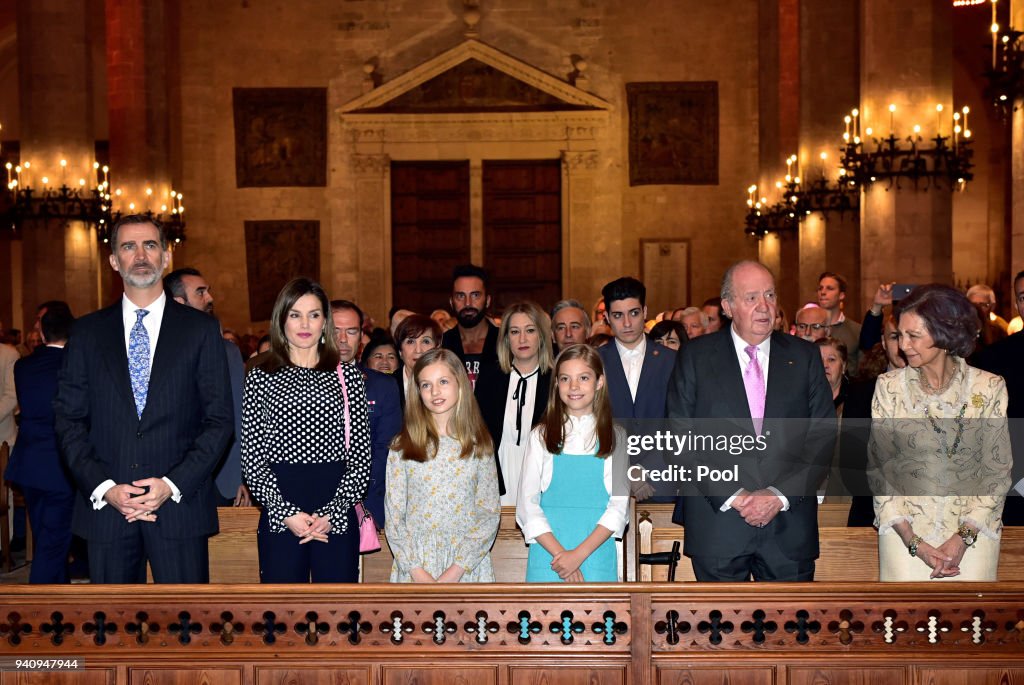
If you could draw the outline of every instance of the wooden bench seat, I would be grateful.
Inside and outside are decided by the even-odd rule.
[[[878,581],[877,533],[872,528],[845,528],[848,504],[826,504],[819,507],[821,555],[816,567],[816,581]],[[259,511],[254,508],[221,508],[219,512],[221,533],[210,540],[211,583],[259,583],[256,533]],[[629,580],[662,581],[666,580],[666,567],[636,566],[636,553],[668,551],[673,541],[683,540],[684,530],[671,522],[672,504],[641,505],[631,508],[631,526],[624,541],[625,578]],[[524,580],[528,549],[515,522],[514,509],[506,506],[502,511],[498,535],[491,553],[497,582],[518,583]],[[1024,528],[1007,528],[1003,533],[999,574],[1000,580],[1024,581]],[[385,540],[382,551],[363,557],[363,582],[389,582],[392,561],[390,551]],[[694,581],[690,562],[684,557],[679,564],[676,581]]]

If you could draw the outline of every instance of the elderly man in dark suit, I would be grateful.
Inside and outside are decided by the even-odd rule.
[[[110,265],[124,280],[124,296],[116,304],[79,319],[67,346],[55,406],[57,431],[61,448],[80,494],[75,501],[73,531],[88,540],[90,576],[95,583],[145,583],[147,560],[157,583],[190,583],[209,582],[208,537],[218,531],[217,498],[211,475],[233,434],[228,371],[218,324],[212,317],[166,298],[160,278],[169,261],[166,239],[159,224],[141,215],[132,215],[119,220],[112,229]]]
[[[835,428],[832,398],[818,350],[807,341],[772,331],[777,307],[774,277],[766,267],[752,260],[734,264],[725,274],[722,287],[723,308],[733,323],[725,329],[692,340],[678,355],[669,390],[668,417],[688,420],[695,433],[734,430],[752,446],[761,438],[766,449],[726,457],[727,462],[741,462],[739,482],[724,489],[697,482],[698,494],[679,498],[673,520],[686,525],[684,553],[690,558],[698,581],[744,581],[750,579],[776,581],[812,581],[818,550],[816,487],[825,475],[834,442]]]
[[[612,342],[597,349],[604,365],[607,387],[614,418],[621,421],[665,418],[668,385],[677,352],[650,340],[644,331],[647,314],[645,285],[635,278],[623,277],[606,284],[602,290],[608,324],[614,336]],[[646,469],[660,469],[665,467],[657,453],[648,453],[636,461]],[[644,481],[638,481],[633,484],[633,494],[640,500],[649,499],[654,493],[654,488]]]
[[[69,582],[68,555],[72,539],[71,523],[73,500],[73,488],[60,457],[54,423],[53,401],[57,391],[58,375],[63,359],[63,349],[68,339],[74,319],[67,304],[61,301],[49,301],[41,317],[41,333],[44,344],[36,348],[33,353],[17,362],[14,367],[15,384],[21,413],[19,438],[14,447],[4,477],[20,487],[24,496],[34,539],[34,552],[28,582],[35,584],[59,584]]]

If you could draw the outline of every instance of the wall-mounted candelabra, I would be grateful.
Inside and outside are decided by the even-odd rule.
[[[887,183],[886,189],[903,190],[903,181],[911,182],[916,190],[940,189],[962,190],[972,178],[971,131],[968,126],[969,107],[964,107],[949,117],[949,136],[942,133],[947,118],[943,104],[936,105],[937,126],[935,136],[925,140],[920,124],[913,125],[912,134],[902,138],[896,134],[896,104],[888,105],[889,135],[883,138],[875,137],[872,127],[865,128],[864,133],[873,143],[873,150],[861,135],[860,109],[854,109],[844,117],[845,129],[838,170],[829,166],[827,151],[819,153],[820,165],[802,171],[810,178],[802,178],[797,154],[786,159],[787,170],[784,179],[775,183],[780,198],[771,204],[766,196],[759,196],[757,185],[749,186],[745,232],[760,237],[772,232],[796,231],[801,219],[816,212],[824,215],[859,211],[861,190],[875,183]]]
[[[806,180],[793,173],[797,158],[796,154],[787,159],[787,173],[783,180],[777,181],[775,185],[780,198],[774,203],[769,203],[767,196],[757,197],[758,186],[753,185],[748,188],[748,210],[745,222],[745,232],[758,238],[773,232],[798,231],[801,218],[816,212],[823,214],[854,212],[858,211],[860,194],[858,186],[846,179],[846,171],[840,168],[837,180],[831,181],[827,175],[827,153],[821,153],[821,176],[815,180]]]
[[[141,191],[137,200],[130,198],[122,188],[111,189],[109,166],[93,161],[89,181],[82,175],[75,181],[66,159],[60,159],[53,169],[54,181],[49,173],[41,170],[30,161],[9,161],[4,164],[7,179],[5,191],[0,192],[0,226],[18,237],[31,222],[59,221],[64,223],[81,222],[96,226],[98,239],[103,243],[108,243],[111,226],[125,214],[139,214],[162,222],[167,240],[172,244],[180,244],[185,238],[183,195],[170,188],[165,195],[148,187]]]
[[[934,137],[926,139],[922,136],[922,128],[918,123],[913,126],[911,135],[904,137],[896,135],[895,117],[897,109],[894,103],[888,106],[889,118],[889,134],[885,137],[875,136],[872,128],[868,127],[864,132],[873,144],[873,150],[861,136],[855,116],[849,117],[842,150],[841,165],[845,178],[856,187],[865,187],[877,182],[888,182],[887,189],[902,189],[901,180],[911,181],[915,189],[923,189],[947,187],[956,190],[962,190],[965,184],[973,178],[972,167],[971,131],[968,126],[969,107],[964,107],[952,116],[949,135],[942,134],[945,117],[943,104],[936,105],[937,129]]]
[[[1016,109],[1017,103],[1024,99],[1024,43],[1022,32],[1011,27],[1002,28],[997,21],[997,0],[992,0],[992,22],[990,28],[992,36],[992,49],[991,68],[986,71],[985,75],[988,80],[986,95],[1003,113],[1007,117]]]

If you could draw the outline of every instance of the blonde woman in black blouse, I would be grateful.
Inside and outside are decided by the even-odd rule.
[[[243,476],[253,495],[263,508],[257,533],[261,583],[356,582],[358,578],[358,529],[352,507],[365,497],[370,475],[370,437],[364,384],[358,368],[340,364],[334,336],[323,327],[330,321],[329,299],[320,285],[304,277],[290,281],[278,296],[272,313],[270,354],[247,375],[244,394],[241,443]]]

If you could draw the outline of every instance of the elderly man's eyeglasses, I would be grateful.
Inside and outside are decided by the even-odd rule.
[[[823,329],[830,329],[830,324],[823,324],[815,323],[811,324],[807,323],[796,323],[795,326],[797,330],[805,331],[809,329],[813,331],[819,331]]]

